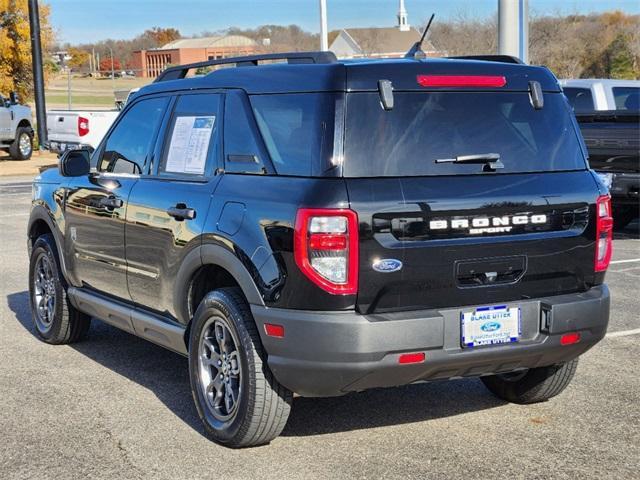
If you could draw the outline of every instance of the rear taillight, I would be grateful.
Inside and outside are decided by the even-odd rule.
[[[89,132],[89,119],[79,116],[78,119],[78,135],[81,137],[87,135]]]
[[[595,271],[598,272],[606,271],[611,261],[613,244],[612,240],[613,226],[613,221],[611,209],[611,199],[609,195],[599,196],[596,202],[596,241],[595,264]]]
[[[506,84],[506,78],[502,76],[476,75],[418,75],[417,80],[418,84],[424,87],[504,87]]]
[[[300,269],[312,282],[328,292],[334,294],[357,294],[358,282],[358,225],[357,216],[354,211],[346,209],[299,209],[296,218],[294,242],[294,254],[296,263]]]

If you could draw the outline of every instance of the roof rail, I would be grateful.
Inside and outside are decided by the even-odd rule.
[[[456,59],[477,60],[484,61],[488,61],[504,63],[523,64],[525,63],[518,58],[513,56],[505,55],[466,55],[462,56],[455,56],[447,57],[445,58]]]
[[[334,52],[324,51],[318,52],[301,52],[275,53],[227,58],[211,60],[189,64],[170,67],[166,69],[155,79],[154,83],[158,82],[181,79],[185,78],[189,70],[217,65],[234,64],[238,67],[251,66],[257,66],[259,61],[280,60],[285,60],[290,64],[324,64],[338,62]]]

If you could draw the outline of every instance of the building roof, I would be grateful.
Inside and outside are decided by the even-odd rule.
[[[408,51],[414,43],[420,40],[421,35],[416,29],[410,29],[407,31],[402,31],[397,27],[385,27],[381,28],[350,28],[344,29],[332,36],[335,38],[342,32],[352,39],[359,47],[363,54],[384,54],[399,53]],[[423,44],[423,50],[428,51],[433,51],[435,50],[432,44],[426,40]]]
[[[248,37],[240,35],[227,35],[225,36],[215,36],[195,38],[185,38],[173,41],[161,47],[161,49],[201,48],[228,47],[235,47],[254,46],[258,45],[255,41]]]

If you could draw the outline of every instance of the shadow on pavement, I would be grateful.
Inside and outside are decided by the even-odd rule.
[[[487,392],[479,380],[465,379],[456,381],[416,384],[397,388],[379,389],[333,398],[295,398],[291,415],[282,435],[291,437],[317,435],[417,422],[449,417],[465,413],[494,408],[505,404]],[[87,340],[69,346],[96,362],[152,391],[165,406],[200,434],[204,432],[192,401],[188,373],[188,362],[183,357],[94,319]],[[35,336],[30,314],[28,291],[7,295],[8,304],[22,326]]]

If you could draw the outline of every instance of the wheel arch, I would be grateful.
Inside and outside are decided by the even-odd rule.
[[[31,124],[28,119],[23,119],[21,120],[20,120],[17,126],[17,128],[25,127],[30,129],[33,134],[33,129]]]
[[[66,282],[69,283],[64,255],[62,235],[59,230],[55,225],[48,212],[43,206],[38,205],[32,208],[27,228],[28,242],[28,253],[31,255],[32,248],[37,238],[45,234],[51,234],[54,240],[60,264],[61,271]]]
[[[233,286],[238,286],[249,304],[264,305],[264,301],[257,287],[248,270],[237,256],[227,248],[220,245],[206,244],[191,251],[185,258],[176,278],[174,294],[174,309],[179,319],[183,324],[188,325],[199,302],[208,292],[201,289],[208,287],[212,289]]]

